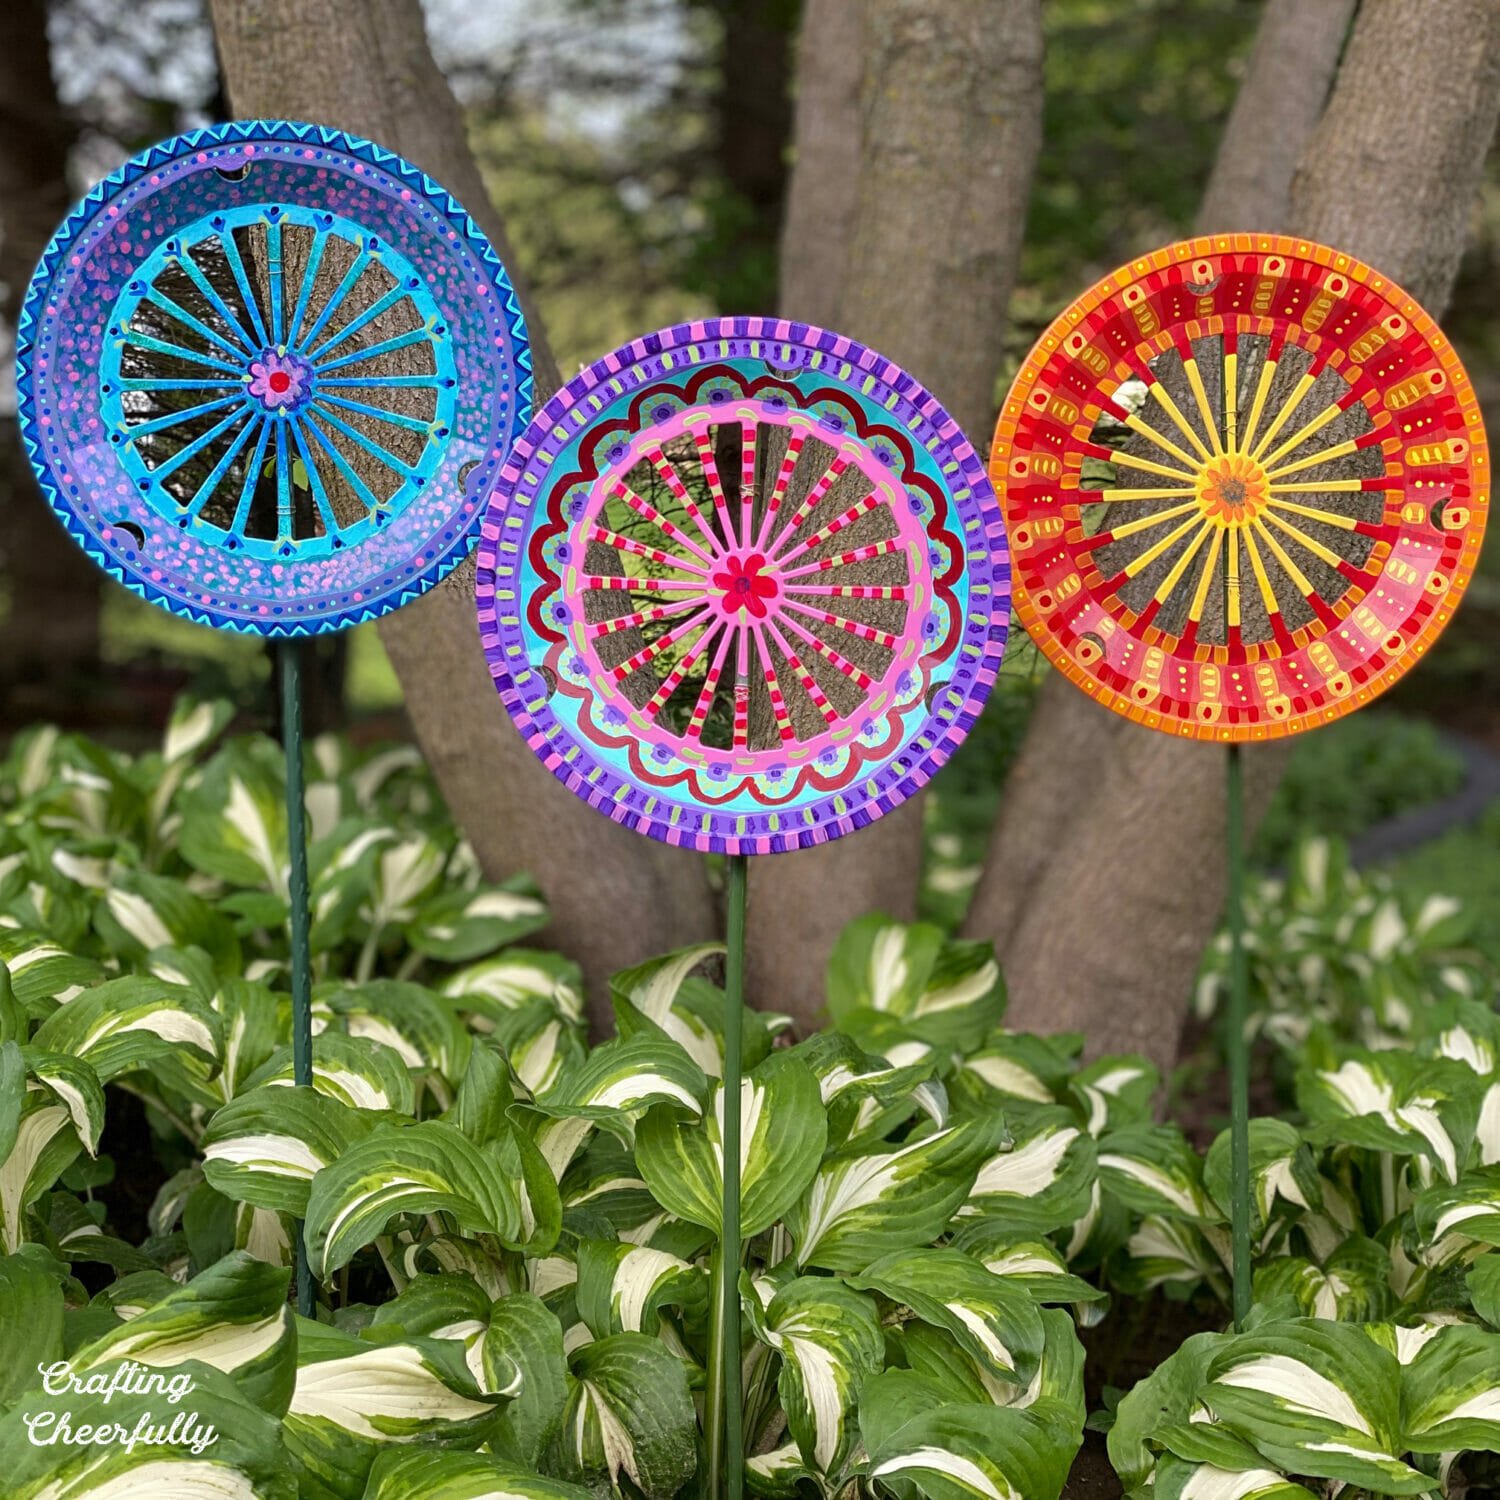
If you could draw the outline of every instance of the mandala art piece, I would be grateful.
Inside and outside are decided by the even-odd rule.
[[[254,120],[193,132],[149,149],[101,183],[68,218],[45,253],[25,301],[18,332],[18,388],[23,439],[49,502],[91,558],[141,596],[203,624],[285,637],[341,628],[395,609],[437,582],[471,550],[487,492],[531,405],[530,356],[521,311],[504,270],[478,228],[447,192],[404,160],[370,143],[321,126]]]
[[[540,411],[503,468],[482,528],[477,576],[480,632],[500,693],[529,745],[559,779],[614,820],[680,846],[745,855],[808,847],[862,826],[911,796],[945,761],[971,725],[996,675],[1005,642],[1010,576],[1001,518],[981,462],[938,402],[898,366],[847,338],[799,323],[742,317],[683,325],[637,340],[586,369]]]
[[[1488,511],[1487,447],[1472,386],[1447,340],[1414,300],[1373,269],[1336,250],[1286,237],[1236,235],[1191,239],[1132,262],[1094,286],[1055,321],[1031,352],[1002,409],[990,462],[1015,557],[1018,615],[1053,664],[1104,705],[1152,728],[1211,740],[1246,741],[1296,733],[1363,706],[1416,662],[1448,620],[1472,573]]]

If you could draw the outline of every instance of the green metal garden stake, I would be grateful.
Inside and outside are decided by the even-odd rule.
[[[1236,1327],[1241,1326],[1250,1309],[1252,1276],[1250,1151],[1249,1146],[1249,1051],[1246,1033],[1248,1018],[1248,975],[1244,936],[1245,920],[1244,907],[1245,869],[1242,754],[1239,742],[1228,747],[1226,788],[1227,796],[1228,926],[1230,941],[1230,980],[1225,1039],[1231,1095],[1231,1233],[1233,1273],[1233,1308]]]
[[[740,1225],[740,1100],[742,1068],[742,1021],[746,896],[748,856],[731,854],[727,859],[727,901],[725,991],[722,1231],[715,1264],[713,1324],[710,1343],[705,1425],[710,1494],[729,1500],[740,1500],[743,1488],[743,1403],[740,1334],[739,1277],[742,1252]]]
[[[291,960],[293,1076],[296,1086],[312,1085],[311,1030],[310,904],[305,822],[301,673],[303,643],[296,638],[278,641],[282,733],[286,770],[286,803],[289,862],[290,956]],[[298,1311],[306,1318],[314,1315],[314,1294],[302,1223],[297,1223],[295,1238],[295,1261]]]

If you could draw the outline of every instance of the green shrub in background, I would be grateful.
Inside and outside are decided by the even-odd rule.
[[[701,1416],[714,1330],[708,1280],[718,1229],[722,995],[713,945],[668,955],[614,977],[615,1038],[589,1046],[574,965],[523,942],[547,920],[543,900],[523,882],[486,884],[412,754],[318,742],[309,779],[317,972],[313,1088],[291,1086],[279,752],[258,737],[221,741],[225,709],[186,704],[159,752],[133,760],[45,729],[15,744],[0,780],[0,1344],[0,1451],[9,1496],[122,1494],[152,1486],[228,1496],[693,1497],[704,1479]],[[798,1041],[779,1018],[746,1010],[743,1317],[749,1488],[764,1497],[1057,1497],[1083,1436],[1083,1327],[1156,1290],[1222,1309],[1228,1298],[1228,1140],[1202,1152],[1152,1113],[1159,1080],[1142,1058],[1081,1059],[1081,1037],[1008,1033],[1000,972],[988,947],[870,915],[847,928],[827,972],[828,1029]],[[1400,995],[1410,1053],[1386,1046],[1401,1019],[1389,1005],[1367,1026],[1346,976],[1305,986],[1319,1012],[1296,1053],[1298,1118],[1253,1123],[1257,1315],[1243,1334],[1201,1334],[1095,1420],[1132,1495],[1463,1494],[1500,1443],[1500,1023],[1471,983],[1448,984],[1455,914],[1405,911],[1402,940],[1372,945],[1367,984]],[[49,1395],[36,1368],[66,1358],[78,1378],[139,1368],[190,1376],[197,1419],[221,1436],[206,1448],[37,1445],[27,1424],[48,1409],[79,1423],[140,1421],[148,1395]],[[1292,886],[1346,949],[1391,923],[1360,905],[1333,854],[1303,853]],[[306,1218],[320,1311],[303,1321],[286,1302],[293,1217]],[[135,1165],[143,1106],[158,1163],[151,1183],[112,1181],[112,1155]],[[154,1192],[146,1223],[130,1231],[127,1186]],[[1295,1010],[1287,958],[1267,1025]]]

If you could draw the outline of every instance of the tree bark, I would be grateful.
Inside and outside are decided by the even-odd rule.
[[[999,940],[1011,992],[1010,1023],[1023,1029],[1084,1029],[1091,1052],[1143,1051],[1165,1070],[1175,1061],[1192,978],[1223,904],[1223,755],[1212,747],[1172,740],[1111,717],[1060,678],[1048,681],[1013,775],[967,927],[970,934]],[[1375,263],[1438,313],[1448,298],[1500,102],[1500,10],[1483,0],[1382,0],[1362,8],[1325,110],[1309,139],[1307,114],[1283,107],[1290,93],[1326,95],[1311,61],[1331,69],[1337,49],[1256,48],[1245,88],[1264,103],[1255,111],[1236,109],[1224,151],[1242,161],[1259,142],[1275,160],[1301,162],[1290,185],[1288,218],[1264,226],[1306,234]],[[1247,754],[1247,812],[1252,821],[1263,812],[1284,766],[1287,747],[1257,746]],[[1204,229],[1252,222],[1220,196]],[[1291,65],[1278,89],[1264,74]],[[1252,191],[1280,190],[1260,178]],[[1286,20],[1274,4],[1267,19]]]
[[[992,421],[1006,312],[1017,269],[1033,170],[1041,144],[1042,39],[1039,0],[977,6],[958,0],[811,0],[801,41],[796,156],[783,257],[782,309],[799,317],[826,310],[833,327],[881,351],[931,388],[968,433],[982,440]],[[763,1003],[810,1019],[821,1004],[824,964],[838,933],[851,918],[871,908],[911,917],[922,857],[920,797],[853,837],[753,867],[750,990]],[[863,45],[857,104],[850,53],[857,36]]]
[[[99,657],[99,607],[102,577],[49,512],[34,482],[13,416],[0,419],[0,481],[5,497],[0,507],[0,557],[9,579],[9,608],[0,629],[0,680],[57,680],[76,672],[95,672]],[[15,0],[0,10],[0,284],[0,314],[13,332],[36,263],[71,204],[66,165],[76,131],[56,95],[50,63],[44,0]]]
[[[607,1016],[606,983],[609,972],[653,954],[712,935],[717,925],[701,859],[649,842],[605,819],[566,792],[525,747],[499,703],[479,642],[474,612],[474,567],[471,559],[422,599],[380,622],[381,637],[404,690],[412,726],[454,815],[493,878],[527,869],[539,880],[554,915],[545,937],[583,965],[596,1020]],[[508,267],[526,308],[540,402],[559,384],[555,363],[466,139],[462,113],[431,56],[418,0],[213,0],[212,13],[230,100],[240,115],[302,118],[340,127],[392,147],[445,185],[470,211]]]

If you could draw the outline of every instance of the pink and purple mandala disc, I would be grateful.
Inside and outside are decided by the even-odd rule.
[[[1001,515],[982,462],[937,399],[891,361],[838,334],[793,322],[740,317],[682,325],[637,340],[585,369],[540,411],[502,468],[481,527],[477,595],[480,635],[500,694],[528,745],[568,788],[616,821],[666,842],[700,850],[763,854],[813,846],[863,826],[904,801],[937,772],[973,724],[1001,664],[1009,612],[1009,564]]]

